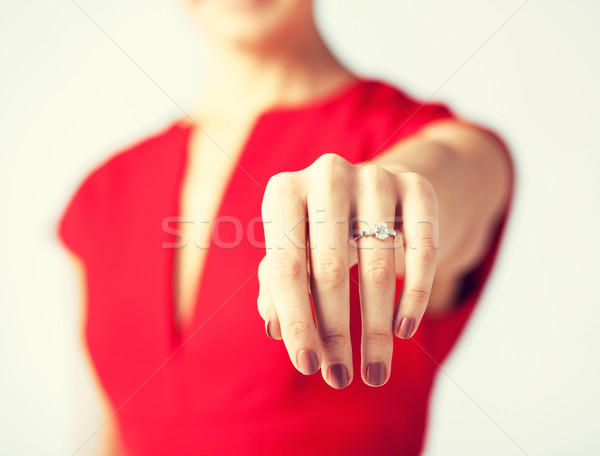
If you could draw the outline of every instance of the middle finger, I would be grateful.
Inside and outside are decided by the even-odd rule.
[[[310,260],[310,281],[317,326],[322,346],[323,362],[322,376],[333,388],[343,388],[351,382],[353,372],[352,367],[352,355],[349,322],[349,285],[348,222],[350,211],[350,202],[344,191],[330,179],[318,186],[316,192],[309,192],[307,202],[309,216]]]

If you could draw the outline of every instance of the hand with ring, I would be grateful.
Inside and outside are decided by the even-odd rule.
[[[260,289],[258,306],[269,336],[283,340],[293,365],[303,374],[310,375],[321,369],[324,380],[334,388],[345,388],[354,378],[349,322],[349,302],[350,268],[358,263],[362,327],[360,376],[370,386],[381,386],[389,379],[394,337],[409,338],[415,333],[427,307],[436,268],[437,200],[432,186],[427,179],[413,172],[392,172],[371,162],[355,166],[336,154],[325,154],[304,170],[277,174],[270,179],[265,192],[262,209],[267,254],[259,266]],[[404,275],[404,287],[397,307],[395,302],[396,280],[398,275]],[[312,297],[314,308],[314,320],[309,293]]]

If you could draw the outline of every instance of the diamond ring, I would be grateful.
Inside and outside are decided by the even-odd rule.
[[[359,235],[354,239],[356,243],[360,238],[373,236],[380,240],[384,240],[391,236],[395,239],[397,235],[396,231],[393,229],[388,227],[387,224],[382,222],[376,225],[374,230],[369,230],[361,231]]]

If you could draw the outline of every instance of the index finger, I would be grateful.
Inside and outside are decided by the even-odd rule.
[[[267,260],[270,271],[270,287],[280,325],[282,336],[291,361],[300,372],[306,375],[314,374],[320,368],[321,360],[317,331],[313,317],[309,294],[306,249],[306,205],[297,193],[298,189],[293,177],[285,172],[271,178],[266,190],[262,208],[267,254]]]

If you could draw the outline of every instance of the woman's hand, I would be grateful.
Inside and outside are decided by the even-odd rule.
[[[416,330],[427,307],[436,268],[437,228],[437,198],[432,186],[427,179],[413,172],[391,172],[375,164],[352,165],[336,154],[326,154],[302,171],[277,174],[270,179],[265,192],[262,209],[267,253],[259,268],[260,292],[258,300],[259,311],[272,338],[283,339],[293,365],[305,375],[314,374],[321,366],[324,380],[335,388],[344,388],[354,379],[349,324],[349,269],[358,262],[362,325],[361,353],[362,357],[361,376],[366,383],[373,386],[383,385],[389,377],[392,357],[393,337],[410,338]],[[395,242],[392,237],[382,240],[372,236],[362,237],[354,243],[354,237],[364,230],[373,230],[379,222],[385,222],[399,234]],[[398,275],[404,275],[404,286],[399,304],[395,310],[395,284]],[[313,317],[309,291],[312,295],[316,325]]]

